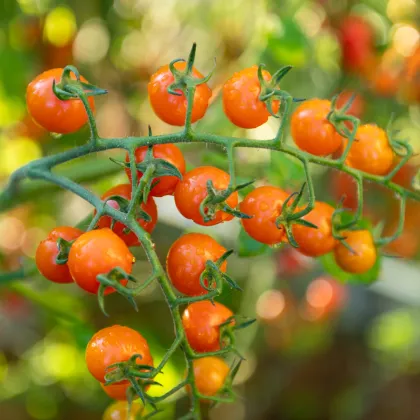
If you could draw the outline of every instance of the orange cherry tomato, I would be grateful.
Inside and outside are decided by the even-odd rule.
[[[217,190],[223,190],[228,188],[230,180],[229,174],[215,167],[209,166],[198,167],[190,171],[185,174],[182,181],[178,183],[174,194],[175,202],[179,212],[185,217],[192,220],[197,224],[205,226],[212,226],[227,221],[232,220],[234,216],[220,210],[216,212],[214,219],[208,222],[204,222],[203,217],[200,212],[200,204],[207,196],[207,183],[210,179]],[[226,202],[230,207],[235,208],[238,203],[238,193],[234,192],[227,198]]]
[[[28,85],[26,95],[26,101],[28,110],[34,120],[42,127],[51,132],[63,134],[71,133],[79,130],[88,120],[82,101],[78,99],[62,100],[56,97],[52,89],[53,81],[59,84],[63,69],[57,68],[45,72],[38,76]],[[94,101],[93,97],[89,97],[89,105],[94,112]],[[81,81],[86,82],[85,78],[81,77]],[[75,75],[71,74],[72,79],[75,79]]]
[[[187,104],[187,99],[181,90],[176,90],[182,96],[173,95],[168,92],[168,88],[175,80],[173,75],[170,70],[168,64],[158,69],[156,73],[152,75],[148,87],[149,100],[154,111],[159,118],[168,124],[176,126],[183,126],[186,118]],[[191,121],[193,123],[201,119],[204,115],[207,109],[209,100],[213,93],[206,83],[196,85]],[[182,72],[186,67],[186,62],[176,62],[174,67]],[[192,75],[195,78],[200,79],[204,77],[197,69],[193,68]]]
[[[276,219],[280,216],[284,202],[288,199],[288,194],[280,188],[269,186],[265,186],[257,188],[248,194],[240,204],[240,211],[252,217],[251,219],[240,219],[245,230],[251,237],[260,242],[270,245],[278,244],[285,239],[285,232],[283,227],[278,228],[276,225]]]
[[[319,227],[317,229],[303,226],[304,225],[294,224],[292,228],[292,232],[295,239],[299,246],[298,250],[305,255],[313,257],[317,257],[332,251],[337,244],[337,242],[332,235],[332,223],[331,219],[334,211],[333,207],[326,203],[317,201],[313,210],[305,216],[302,219],[314,224]]]
[[[291,133],[295,143],[300,149],[317,156],[322,156],[329,155],[337,151],[341,146],[343,139],[337,132],[332,124],[328,121],[327,116],[331,108],[331,103],[329,100],[314,99],[303,102],[292,114],[291,123]]]
[[[139,332],[127,327],[118,325],[114,325],[100,330],[92,337],[87,346],[85,355],[87,367],[92,376],[100,382],[105,383],[104,377],[107,372],[107,367],[115,363],[128,361],[134,354],[138,354],[142,357],[137,359],[137,364],[153,366],[153,361],[147,341]],[[125,382],[114,385],[119,386],[125,384]]]
[[[206,300],[192,303],[186,308],[182,316],[182,322],[189,343],[193,350],[203,353],[204,352],[216,351],[220,349],[220,325],[227,321],[233,315],[232,311],[223,305],[217,302],[213,302]]]
[[[127,381],[123,381],[125,382],[107,385],[106,385],[102,383],[100,384],[105,393],[111,398],[115,400],[124,401],[128,400],[127,399],[127,391],[131,384]]]
[[[258,66],[255,65],[235,73],[223,86],[223,103],[224,111],[226,115],[232,123],[241,128],[256,128],[267,122],[270,115],[265,102],[261,101],[259,98],[261,91],[261,86],[258,77]],[[269,71],[263,70],[262,72],[264,80],[268,81],[272,79]],[[279,101],[273,101],[272,107],[274,113],[277,113],[279,108]]]
[[[67,241],[73,241],[83,234],[83,231],[76,228],[65,226],[57,227],[48,234],[47,238],[41,241],[37,248],[35,258],[38,269],[44,277],[51,281],[58,283],[71,283],[73,280],[70,274],[69,269],[67,264],[63,264],[61,265],[56,263],[56,258],[59,252],[57,244],[57,240],[61,238]]]
[[[142,404],[134,402],[131,406],[131,411],[129,419],[128,416],[128,404],[123,401],[117,401],[108,406],[104,413],[102,420],[134,420],[138,419],[138,415],[142,414],[144,410],[144,406]]]
[[[97,294],[100,284],[96,277],[100,274],[106,274],[116,267],[122,268],[127,274],[131,274],[134,258],[124,241],[108,228],[104,228],[87,232],[81,235],[73,244],[69,253],[68,262],[70,273],[74,281],[83,289],[90,293]],[[115,290],[110,287],[106,289],[106,293],[111,293]],[[126,280],[121,282],[126,285]]]
[[[222,359],[218,357],[204,357],[193,361],[193,366],[195,381],[195,383],[200,394],[204,396],[214,396],[222,389],[230,370],[228,364]]]
[[[150,233],[152,232],[157,222],[157,208],[154,199],[149,196],[147,202],[140,205],[141,209],[147,213],[152,219],[148,222],[141,218],[136,220],[143,229]],[[119,222],[116,222],[112,230],[116,234],[124,241],[127,246],[136,246],[140,244],[137,237],[132,231],[124,233],[126,226]],[[130,184],[120,184],[107,191],[102,195],[101,199],[104,200],[112,196],[119,196],[128,200],[131,200],[132,188]],[[110,228],[112,223],[112,218],[109,216],[102,216],[98,222],[98,228]],[[116,209],[119,209],[119,204],[113,200],[108,200],[107,204]]]
[[[394,154],[384,130],[373,124],[367,124],[365,125],[361,125],[357,130],[355,139],[346,158],[346,164],[351,167],[355,168],[374,175],[383,175],[389,172],[394,162]]]
[[[354,96],[353,102],[350,107],[345,114],[353,116],[357,118],[361,118],[364,112],[365,108],[365,102],[363,96],[360,94],[351,90],[343,90],[338,96],[336,103],[336,108],[341,108],[346,105],[352,96]]]
[[[174,242],[170,249],[167,257],[166,264],[168,275],[175,288],[179,291],[189,296],[195,296],[209,293],[200,285],[200,277],[205,268],[207,260],[210,260],[214,262],[222,256],[227,250],[211,237],[207,235],[198,233],[190,233],[182,236]],[[227,260],[220,266],[221,272],[225,272],[227,267]]]
[[[335,261],[343,270],[350,273],[359,274],[366,272],[372,268],[376,262],[377,254],[371,233],[366,230],[359,230],[357,231],[347,231],[342,233],[345,238],[345,240],[354,252],[351,251],[345,247],[342,243],[338,243],[334,250]]]
[[[153,156],[157,159],[162,159],[172,164],[179,170],[182,175],[185,173],[186,166],[184,157],[180,149],[175,144],[159,144],[153,146]],[[151,196],[160,197],[167,195],[172,195],[177,185],[180,180],[174,176],[164,176],[153,179],[152,183],[159,181],[150,191]],[[135,155],[136,163],[142,162],[145,158],[148,150],[147,146],[136,148]],[[126,173],[131,183],[131,173],[130,168],[126,168]],[[138,181],[143,174],[138,170]],[[129,157],[127,153],[126,162],[129,162]]]

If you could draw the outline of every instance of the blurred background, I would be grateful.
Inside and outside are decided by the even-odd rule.
[[[223,114],[219,92],[225,80],[235,71],[263,62],[271,72],[286,64],[294,66],[281,85],[294,96],[330,98],[341,91],[340,102],[356,95],[350,112],[365,122],[374,122],[385,128],[393,113],[400,138],[408,138],[417,154],[420,149],[420,8],[414,0],[279,0],[68,0],[3,0],[0,5],[0,185],[4,184],[13,171],[28,161],[82,144],[88,137],[88,129],[61,138],[43,131],[30,120],[25,109],[25,85],[43,70],[74,63],[91,82],[110,91],[106,97],[97,98],[97,124],[102,137],[145,135],[149,123],[156,135],[174,130],[157,119],[147,102],[147,81],[157,68],[175,58],[186,57],[194,41],[198,43],[196,67],[206,74],[217,57],[217,70],[210,83],[214,91],[213,104],[196,129],[214,133],[266,139],[274,135],[278,122],[273,120],[255,130],[236,129]],[[420,272],[419,267],[420,205],[409,201],[403,235],[388,246],[380,268],[371,276],[343,277],[328,257],[321,262],[303,256],[291,248],[271,249],[249,239],[236,220],[210,229],[193,225],[177,214],[172,197],[157,199],[160,222],[153,235],[162,262],[172,242],[184,231],[206,231],[236,252],[229,263],[229,272],[245,290],[241,293],[226,290],[220,301],[242,315],[259,318],[255,326],[238,333],[239,348],[246,358],[237,378],[238,401],[234,404],[221,406],[203,415],[211,419],[352,420],[417,420],[420,402]],[[118,323],[138,329],[148,340],[157,363],[173,339],[173,329],[166,305],[158,288],[150,287],[138,298],[138,314],[118,294],[106,297],[110,319],[102,316],[95,298],[72,285],[55,285],[38,275],[32,263],[36,246],[55,225],[77,225],[91,213],[90,206],[72,195],[42,183],[25,183],[14,207],[0,215],[0,271],[17,270],[23,263],[33,275],[19,281],[0,284],[0,419],[5,420],[100,419],[110,401],[85,368],[84,351],[87,342],[97,329]],[[295,192],[304,179],[302,168],[290,158],[262,150],[236,151],[238,176],[245,180],[258,179],[257,185],[269,182]],[[115,152],[80,159],[60,167],[61,173],[85,184],[97,194],[126,179],[122,169],[107,158],[123,156]],[[336,203],[344,194],[346,207],[356,207],[355,184],[348,177],[313,167],[317,198]],[[375,223],[384,220],[385,232],[392,233],[399,217],[395,197],[380,188],[365,184],[365,216]],[[189,165],[211,164],[226,170],[224,151],[194,144],[182,147]],[[165,391],[175,385],[185,372],[181,354],[176,354],[159,379]],[[159,418],[175,419],[187,409],[187,398],[167,402]],[[395,176],[395,181],[409,188],[419,160],[415,157]],[[136,250],[135,277],[144,278],[149,271],[142,250]]]

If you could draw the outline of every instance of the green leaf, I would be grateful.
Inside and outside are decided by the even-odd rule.
[[[239,249],[238,254],[240,257],[244,257],[255,256],[263,254],[270,251],[269,246],[261,243],[255,240],[248,235],[243,228],[241,228],[238,239],[239,245]]]

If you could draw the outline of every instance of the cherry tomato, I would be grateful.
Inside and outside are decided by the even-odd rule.
[[[409,102],[414,102],[420,100],[420,47],[417,47],[414,51],[412,55],[407,58],[404,66],[403,75],[403,88],[404,86],[403,94],[404,98]]]
[[[35,258],[38,269],[44,277],[51,281],[58,283],[71,283],[73,280],[70,274],[69,269],[67,264],[60,265],[56,263],[56,258],[59,252],[57,244],[57,240],[61,238],[67,241],[73,241],[83,234],[83,231],[72,227],[64,226],[62,227],[58,227],[54,229],[48,234],[47,238],[40,242],[37,248]]]
[[[317,156],[323,156],[331,154],[337,151],[341,146],[343,138],[337,132],[332,124],[327,120],[327,116],[331,108],[331,103],[329,100],[314,99],[303,102],[292,114],[291,123],[291,133],[295,143],[300,149]]]
[[[60,81],[63,69],[57,68],[45,72],[38,76],[28,85],[26,95],[26,101],[28,110],[34,120],[45,129],[51,132],[63,134],[75,132],[81,128],[88,120],[87,115],[82,102],[78,99],[67,100],[63,101],[56,97],[52,89],[53,79],[57,83]],[[89,105],[94,112],[94,101],[93,97],[89,97]],[[85,78],[81,77],[81,81],[86,82]],[[71,78],[75,79],[73,73]]]
[[[364,18],[357,16],[347,16],[341,23],[339,30],[339,39],[341,46],[343,67],[348,71],[357,73],[362,72],[369,61],[374,54],[374,33],[372,27]]]
[[[392,181],[403,187],[407,189],[412,189],[412,181],[420,167],[414,163],[409,161],[402,166],[393,177]],[[397,165],[399,161],[398,157],[394,158],[394,163],[391,170]]]
[[[186,118],[187,104],[187,99],[181,90],[176,90],[182,96],[173,95],[168,92],[168,88],[174,81],[174,77],[170,70],[168,64],[158,69],[156,73],[152,75],[148,87],[149,100],[154,111],[159,118],[168,124],[176,126],[183,126]],[[196,86],[192,111],[191,122],[195,122],[201,119],[204,115],[207,109],[209,100],[212,94],[211,90],[205,82]],[[186,67],[186,62],[176,62],[174,67],[182,72]],[[193,68],[192,75],[195,78],[200,79],[204,77],[197,69]]]
[[[197,352],[205,352],[216,351],[220,349],[220,330],[219,326],[233,316],[232,311],[223,305],[217,302],[213,302],[206,300],[192,303],[186,308],[182,316],[182,323],[190,346]]]
[[[355,139],[346,158],[346,164],[351,167],[355,168],[374,175],[384,175],[390,171],[394,161],[394,154],[384,130],[373,124],[367,124],[365,125],[361,125],[357,130]],[[345,144],[347,141],[345,138]]]
[[[207,183],[210,179],[217,190],[224,190],[229,186],[230,178],[229,174],[215,167],[207,166],[198,167],[190,171],[185,174],[182,181],[178,183],[174,193],[175,201],[178,211],[185,217],[192,220],[197,224],[207,226],[215,225],[233,219],[234,216],[220,210],[216,212],[214,219],[208,222],[204,222],[203,218],[200,212],[200,204],[207,196]],[[235,208],[238,203],[238,193],[234,192],[227,198],[226,202],[230,207]]]
[[[356,231],[347,231],[342,233],[345,238],[345,240],[354,252],[353,252],[348,249],[341,243],[338,244],[334,250],[335,261],[343,270],[350,273],[359,274],[363,273],[371,269],[375,264],[377,256],[376,250],[371,233],[366,230],[360,230]]]
[[[167,270],[170,279],[176,289],[181,292],[189,296],[203,295],[209,292],[200,285],[200,277],[205,268],[206,262],[209,260],[216,262],[227,250],[211,237],[207,235],[198,233],[190,233],[182,236],[174,242],[169,251],[166,262]],[[225,273],[227,265],[227,260],[221,266],[221,271]]]
[[[153,146],[153,154],[154,158],[165,160],[173,165],[179,170],[182,175],[185,173],[186,166],[184,156],[178,147],[173,144],[159,144]],[[174,176],[164,176],[153,179],[152,183],[158,181],[160,182],[151,189],[150,195],[157,197],[161,197],[167,195],[172,195],[177,185],[180,180]],[[136,149],[135,153],[136,163],[140,163],[145,159],[148,148],[149,147],[145,146]],[[126,168],[126,173],[131,183],[131,173],[130,168]],[[143,174],[138,170],[138,181]],[[126,162],[129,162],[129,157],[127,153]]]
[[[117,401],[108,406],[104,413],[102,420],[132,420],[136,420],[141,413],[143,412],[144,408],[142,404],[134,402],[131,406],[131,411],[129,419],[128,418],[128,404],[123,401]]]
[[[115,400],[124,401],[128,400],[127,399],[127,391],[131,384],[127,381],[122,381],[124,382],[114,384],[106,385],[102,383],[100,384],[105,393],[111,398]]]
[[[336,108],[341,108],[346,105],[352,96],[354,96],[353,102],[350,107],[345,114],[353,116],[357,118],[361,118],[364,112],[365,108],[365,103],[364,99],[362,95],[356,92],[349,90],[343,90],[338,96],[336,103]]]
[[[100,285],[96,277],[100,274],[106,274],[116,267],[122,268],[127,274],[131,274],[134,258],[124,241],[120,238],[108,228],[104,228],[87,232],[81,235],[72,245],[68,259],[68,264],[71,275],[73,279],[80,287],[88,292],[95,294],[97,293]],[[115,289],[107,288],[106,293],[112,293]],[[126,280],[121,282],[126,285]]]
[[[265,102],[261,101],[259,98],[261,91],[261,86],[258,77],[258,66],[255,65],[251,67],[235,73],[223,86],[223,105],[225,114],[233,124],[242,128],[256,128],[267,122],[270,115]],[[264,70],[262,72],[264,80],[268,81],[272,78],[268,71]],[[272,107],[274,113],[277,113],[279,108],[279,101],[273,101]]]
[[[280,216],[283,204],[288,197],[287,193],[279,188],[270,186],[265,186],[257,188],[250,192],[240,204],[240,211],[252,217],[251,219],[240,219],[245,230],[251,237],[260,242],[270,245],[278,244],[285,239],[285,232],[283,227],[278,228],[276,225],[276,219]]]
[[[154,199],[149,196],[147,202],[141,204],[141,209],[147,213],[151,217],[151,221],[147,222],[141,218],[136,220],[143,229],[150,233],[152,232],[157,222],[157,208]],[[129,233],[123,233],[126,228],[121,222],[116,222],[112,230],[124,241],[127,246],[136,246],[140,244],[137,237],[131,230]],[[104,200],[112,196],[119,196],[128,200],[131,199],[132,188],[130,184],[121,184],[116,186],[115,186],[102,195],[101,199]],[[98,222],[98,228],[111,228],[112,218],[108,216],[102,216]],[[108,200],[107,204],[116,209],[120,209],[117,202],[113,200]]]
[[[317,257],[332,251],[336,245],[337,242],[332,235],[332,226],[331,219],[334,211],[333,207],[326,203],[320,202],[316,202],[313,210],[305,216],[302,219],[314,224],[318,227],[317,229],[303,226],[304,225],[294,224],[292,228],[292,232],[295,239],[299,246],[298,250],[305,255],[313,257]]]
[[[193,366],[195,381],[195,383],[200,394],[204,396],[214,396],[222,389],[230,370],[228,364],[222,359],[218,357],[202,357],[204,358],[197,359],[193,361]]]
[[[343,199],[343,207],[348,208],[352,210],[356,210],[358,205],[357,190],[357,186],[356,182],[352,176],[344,172],[338,171],[333,171],[331,178],[331,182],[332,192],[334,196],[337,201]]]
[[[104,383],[105,381],[104,377],[107,372],[107,367],[115,363],[127,361],[135,354],[142,355],[137,360],[137,364],[153,366],[153,361],[147,341],[139,332],[127,327],[118,325],[114,325],[100,330],[92,337],[87,346],[85,355],[88,370],[98,381]],[[122,382],[117,385],[123,385]]]

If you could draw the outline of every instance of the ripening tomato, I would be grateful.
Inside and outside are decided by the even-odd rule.
[[[318,257],[332,251],[337,244],[337,242],[332,235],[332,216],[334,212],[334,208],[326,203],[317,201],[313,210],[305,216],[302,219],[312,223],[318,227],[317,229],[303,226],[304,225],[294,224],[292,228],[292,232],[295,239],[299,246],[298,250],[305,255],[313,257]]]
[[[222,389],[230,370],[228,364],[222,359],[218,357],[214,357],[204,357],[193,361],[193,367],[196,387],[201,395],[205,396],[214,396]]]
[[[207,196],[207,183],[211,180],[216,190],[224,190],[228,188],[230,180],[229,174],[215,167],[209,166],[202,167],[198,167],[188,172],[184,175],[183,179],[176,187],[174,195],[176,206],[179,212],[185,217],[192,220],[197,224],[205,226],[210,226],[234,219],[232,215],[220,210],[215,213],[214,219],[208,222],[204,222],[203,217],[200,212],[200,205]],[[238,193],[234,192],[226,199],[226,204],[233,208],[237,207],[238,201]]]
[[[176,167],[182,175],[185,173],[186,166],[184,157],[180,149],[175,144],[158,144],[153,146],[153,156],[157,159],[162,159],[170,163]],[[150,194],[156,197],[160,197],[173,194],[180,179],[174,176],[163,176],[153,179],[152,184],[157,181],[160,181],[151,189]],[[147,146],[136,148],[135,155],[136,163],[142,162],[145,158],[148,150]],[[131,173],[130,168],[126,168],[126,173],[131,183]],[[143,174],[138,170],[138,181]],[[129,157],[127,153],[126,162],[129,162]]]
[[[100,384],[105,393],[111,398],[115,400],[124,401],[128,400],[127,399],[127,391],[131,384],[127,381],[122,381],[124,382],[107,385],[106,385],[102,383]]]
[[[121,401],[117,401],[108,406],[104,413],[102,420],[134,420],[138,419],[138,415],[142,414],[144,407],[142,404],[136,402],[132,403],[130,416],[128,419],[128,406],[127,402]]]
[[[49,280],[58,283],[71,283],[73,280],[70,274],[69,269],[67,264],[63,264],[61,265],[56,263],[56,258],[59,252],[57,241],[60,237],[61,238],[67,241],[73,241],[83,234],[83,231],[76,228],[65,226],[57,227],[48,234],[47,238],[40,242],[37,248],[35,258],[37,267],[43,276]]]
[[[252,217],[251,219],[241,219],[242,224],[246,232],[254,239],[265,244],[272,245],[282,242],[285,238],[285,232],[283,227],[278,228],[276,225],[276,219],[281,215],[282,207],[288,196],[286,192],[279,188],[271,186],[263,186],[257,188],[250,192],[240,204],[240,211]]]
[[[157,208],[154,199],[149,196],[147,202],[141,204],[141,209],[147,213],[151,217],[151,221],[147,222],[141,218],[136,220],[143,229],[150,233],[152,232],[157,222]],[[112,230],[116,234],[124,241],[127,246],[137,246],[139,243],[137,236],[131,231],[124,233],[126,226],[119,222],[116,222]],[[132,188],[130,184],[120,184],[107,191],[102,195],[101,199],[104,200],[112,196],[119,196],[128,200],[131,199]],[[98,222],[98,228],[110,228],[112,223],[112,218],[109,216],[102,216]],[[119,209],[119,204],[113,200],[108,200],[106,203],[115,209]]]
[[[100,274],[107,274],[113,269],[118,267],[123,269],[127,274],[131,274],[134,258],[124,241],[108,228],[104,228],[87,232],[81,235],[73,244],[69,253],[68,262],[70,273],[74,281],[83,289],[90,293],[97,294],[100,284],[96,277]],[[106,294],[111,293],[115,290],[110,287],[106,289]],[[120,283],[126,284],[126,279]]]
[[[347,16],[341,23],[339,30],[339,39],[341,46],[343,67],[348,71],[357,73],[362,72],[371,59],[374,54],[374,33],[370,24],[363,18],[359,16]]]
[[[148,87],[149,100],[154,111],[159,118],[168,124],[176,126],[183,126],[185,123],[187,107],[187,99],[184,93],[180,90],[176,90],[181,96],[170,94],[168,91],[169,86],[175,81],[174,77],[170,70],[168,64],[158,69],[156,73],[152,75]],[[196,85],[191,121],[193,123],[201,119],[204,115],[207,109],[209,100],[212,94],[211,90],[206,83]],[[177,62],[174,67],[180,71],[186,70],[186,62]],[[195,78],[200,79],[204,77],[197,69],[193,68],[192,75]]]
[[[261,86],[258,77],[258,66],[255,65],[251,67],[235,73],[223,86],[223,102],[224,112],[231,122],[237,126],[243,128],[256,128],[267,122],[270,115],[265,102],[261,101],[259,98],[261,91]],[[279,107],[279,101],[273,101],[272,107],[273,112],[277,114]],[[264,70],[262,72],[264,80],[271,81],[271,76],[268,71]]]
[[[78,99],[62,100],[56,97],[52,89],[53,80],[59,84],[63,69],[57,68],[45,72],[38,76],[28,85],[26,95],[26,101],[28,110],[34,120],[45,129],[51,132],[63,134],[75,132],[81,128],[88,120],[82,101]],[[94,101],[93,97],[89,97],[89,105],[94,112]],[[82,76],[80,81],[87,82]],[[72,79],[75,79],[75,75],[71,74]]]
[[[336,103],[336,108],[341,108],[346,105],[353,95],[354,97],[353,101],[350,107],[345,114],[353,116],[360,119],[364,113],[365,107],[365,102],[363,96],[359,93],[355,92],[351,90],[343,90],[338,96]]]
[[[419,169],[419,166],[412,162],[409,161],[403,165],[392,178],[392,182],[394,182],[399,185],[407,189],[412,189],[412,183],[415,176]],[[399,157],[394,158],[394,163],[390,171],[397,165],[400,159]]]
[[[182,236],[173,243],[167,256],[166,264],[168,275],[172,283],[177,290],[189,296],[203,295],[209,292],[200,285],[200,277],[206,266],[206,262],[210,260],[214,262],[222,256],[227,250],[211,237],[207,235],[198,233],[190,233]],[[220,266],[221,272],[225,272],[227,267],[227,260]]]
[[[351,167],[355,168],[374,175],[384,175],[390,171],[394,161],[394,154],[386,134],[384,130],[377,126],[372,124],[367,124],[359,126],[356,135],[346,159],[346,164]],[[343,141],[346,143],[347,139]]]
[[[220,349],[220,330],[219,326],[233,316],[232,311],[223,305],[217,302],[213,302],[209,300],[205,300],[192,303],[186,308],[182,316],[182,322],[189,343],[193,350],[201,353],[205,352],[216,351]]]
[[[343,207],[353,210],[356,210],[358,205],[357,190],[357,186],[356,182],[352,176],[344,172],[333,170],[331,178],[330,176],[332,193],[337,201],[342,200]]]
[[[107,367],[115,363],[127,361],[135,354],[139,354],[142,357],[137,359],[137,364],[153,366],[153,361],[147,341],[139,332],[127,327],[118,325],[114,325],[100,330],[96,332],[87,345],[85,354],[87,367],[90,373],[100,382],[105,383],[104,377],[107,372]],[[122,386],[122,383],[117,384]]]
[[[371,233],[367,230],[360,230],[356,231],[346,231],[341,234],[346,238],[345,240],[354,252],[351,251],[341,243],[339,243],[334,250],[335,261],[343,270],[350,273],[359,274],[363,273],[371,269],[375,264],[377,256],[376,250]]]
[[[328,121],[327,116],[331,109],[331,104],[330,100],[312,99],[302,103],[294,112],[291,119],[291,133],[295,143],[300,149],[317,156],[323,156],[331,154],[337,151],[341,146],[343,138],[337,132],[332,124]]]

